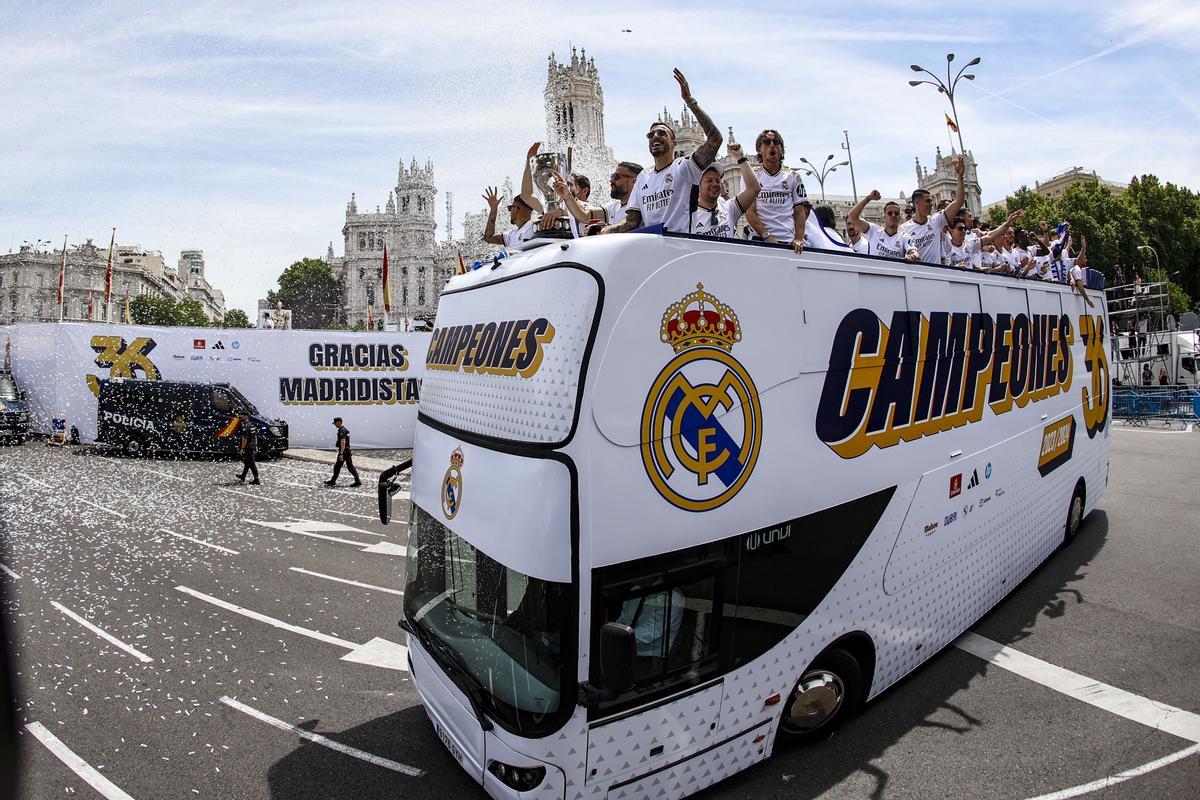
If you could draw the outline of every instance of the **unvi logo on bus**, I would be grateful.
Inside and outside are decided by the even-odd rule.
[[[725,504],[739,492],[752,473],[759,453],[762,434],[762,414],[757,390],[747,370],[732,356],[732,348],[743,336],[735,311],[698,285],[696,290],[667,308],[661,321],[660,340],[673,348],[675,355],[655,378],[646,399],[642,413],[641,446],[643,465],[656,490],[671,504],[688,511],[707,511]]]

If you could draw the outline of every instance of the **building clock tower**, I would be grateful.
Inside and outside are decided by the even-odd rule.
[[[587,59],[585,50],[578,53],[572,46],[570,63],[559,64],[552,52],[548,58],[547,82],[544,93],[547,137],[542,151],[566,154],[568,147],[573,148],[573,170],[589,177],[592,185],[591,203],[600,204],[608,200],[608,179],[614,167],[613,154],[604,141],[604,99],[594,59]]]

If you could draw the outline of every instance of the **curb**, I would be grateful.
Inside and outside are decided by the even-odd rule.
[[[336,460],[336,454],[331,451],[326,451],[304,448],[290,448],[283,453],[283,457],[296,460],[332,466]],[[356,455],[353,458],[355,466],[360,470],[365,470],[375,472],[381,472],[394,465],[390,460]]]

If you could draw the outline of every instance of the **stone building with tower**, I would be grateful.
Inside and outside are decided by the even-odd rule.
[[[543,152],[566,154],[569,147],[572,152],[572,170],[590,178],[593,202],[608,201],[609,177],[616,165],[612,150],[606,146],[604,132],[604,97],[594,59],[589,59],[584,49],[578,55],[572,46],[570,62],[558,63],[553,52],[548,56],[546,85],[544,91],[546,122],[546,137]]]
[[[953,200],[956,190],[957,180],[954,167],[955,161],[960,156],[956,153],[943,156],[939,146],[935,152],[934,166],[932,171],[921,166],[919,157],[915,158],[917,186],[930,192],[935,205],[942,200]],[[981,190],[977,175],[976,163],[970,150],[964,154],[964,182],[967,208],[977,216],[982,215]]]

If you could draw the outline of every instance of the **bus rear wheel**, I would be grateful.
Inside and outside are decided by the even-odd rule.
[[[1075,487],[1070,501],[1065,529],[1064,546],[1071,543],[1077,535],[1083,520],[1085,504],[1085,490],[1082,480]]]
[[[801,743],[819,740],[829,736],[837,726],[863,702],[863,679],[861,666],[848,651],[838,647],[826,652],[813,663],[799,679],[787,701],[780,724],[780,731],[788,741]]]

